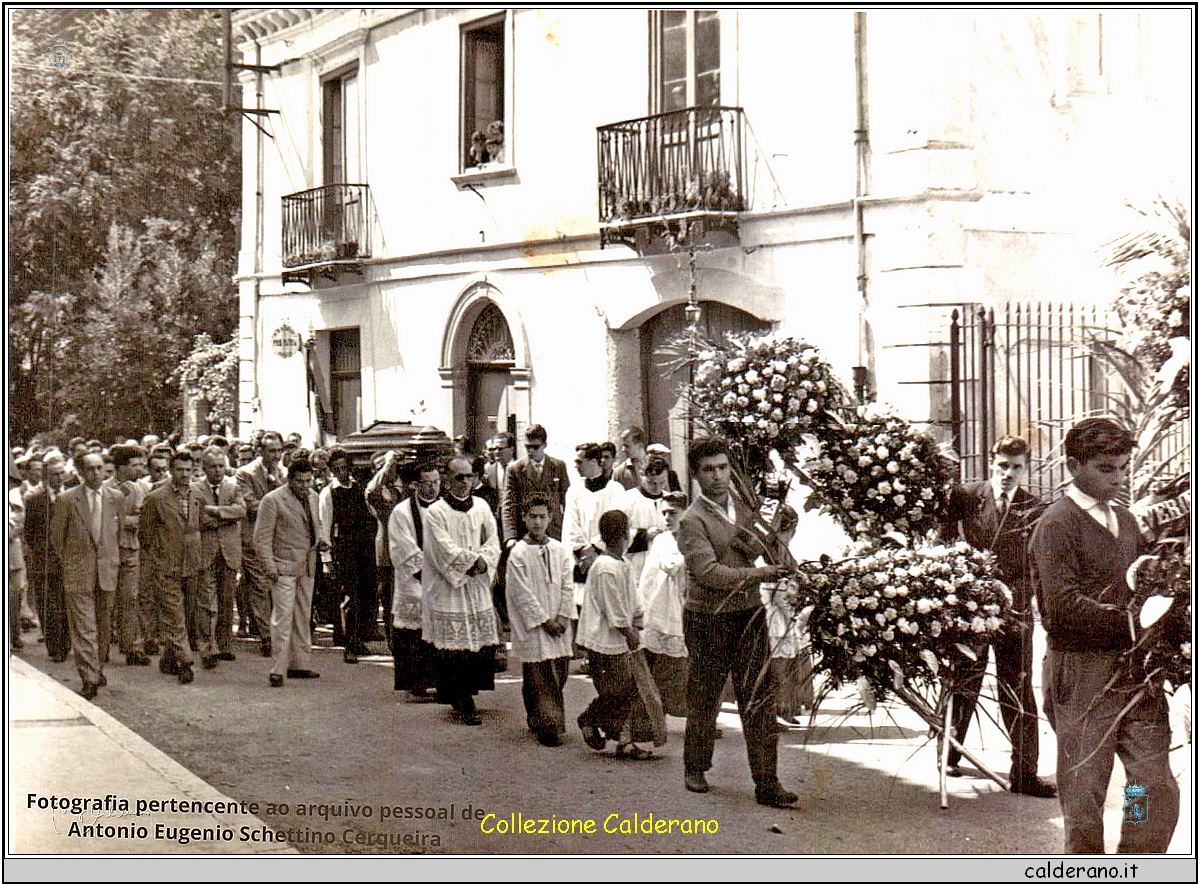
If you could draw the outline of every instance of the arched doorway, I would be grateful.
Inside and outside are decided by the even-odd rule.
[[[671,357],[663,353],[664,348],[685,330],[687,321],[684,304],[678,304],[660,312],[644,322],[639,329],[644,427],[651,441],[664,443],[671,447],[675,469],[682,472],[686,459],[687,411],[680,394],[688,381],[686,369],[670,370]],[[701,302],[700,330],[702,335],[715,343],[720,342],[727,333],[762,332],[769,330],[773,324],[735,307],[718,302]]]
[[[511,332],[502,312],[494,302],[487,301],[472,325],[466,348],[466,376],[465,380],[466,422],[465,432],[469,451],[482,454],[487,439],[502,431],[516,434],[516,415],[510,395],[513,384],[512,370],[515,364],[514,346]]]

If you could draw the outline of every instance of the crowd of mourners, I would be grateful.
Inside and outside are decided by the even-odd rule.
[[[723,693],[731,677],[758,803],[789,807],[798,799],[777,780],[777,737],[813,699],[804,621],[787,607],[784,580],[790,571],[769,548],[788,545],[799,515],[776,498],[771,540],[753,531],[765,517],[732,491],[729,446],[721,437],[699,437],[687,449],[691,496],[682,491],[666,448],[632,427],[615,443],[578,444],[573,480],[564,461],[548,455],[546,428],[526,429],[522,459],[510,433],[487,440],[485,456],[471,456],[460,438],[450,458],[408,461],[395,450],[376,453],[369,468],[357,471],[346,448],[306,449],[299,434],[258,431],[245,443],[211,435],[188,443],[149,435],[108,446],[78,436],[61,449],[37,440],[11,453],[9,504],[10,645],[22,648],[22,629],[37,629],[51,659],[62,663],[73,649],[84,699],[96,698],[114,645],[128,667],[151,666],[185,684],[235,658],[233,638],[252,641],[269,664],[269,687],[320,677],[312,667],[313,625],[328,625],[347,665],[387,641],[394,661],[394,690],[450,706],[464,725],[482,725],[475,699],[507,665],[508,648],[521,663],[523,699],[530,733],[543,745],[560,746],[568,733],[563,694],[573,659],[590,678],[597,694],[575,720],[588,747],[631,760],[651,759],[667,738],[665,716],[685,716],[684,783],[689,791],[706,793]],[[1088,418],[1072,428],[1063,442],[1072,484],[1049,508],[1024,487],[1031,451],[1024,439],[1005,436],[992,447],[988,480],[952,490],[943,528],[996,555],[997,570],[1014,594],[1012,624],[994,644],[1002,718],[1012,741],[1011,791],[1039,798],[1061,797],[1068,852],[1103,852],[1102,807],[1114,756],[1155,799],[1156,819],[1122,827],[1122,851],[1166,852],[1178,815],[1179,791],[1169,767],[1170,727],[1166,697],[1143,693],[1136,705],[1124,699],[1138,688],[1118,679],[1129,636],[1125,571],[1147,547],[1132,514],[1113,503],[1128,469],[1134,437],[1110,419]],[[1037,701],[1032,687],[1034,594],[1049,642],[1043,680],[1045,712],[1058,737],[1057,786],[1039,778]],[[969,728],[988,655],[985,647],[970,679],[955,687],[954,732],[961,742]],[[948,756],[948,774],[963,778],[956,747]]]

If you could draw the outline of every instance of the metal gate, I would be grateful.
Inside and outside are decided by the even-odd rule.
[[[1105,346],[1113,344],[1119,335],[1109,324],[1107,312],[1096,306],[1037,302],[1004,304],[996,308],[968,306],[952,311],[949,348],[950,390],[950,432],[955,449],[961,456],[963,481],[982,479],[988,475],[989,450],[998,438],[1008,435],[1024,437],[1032,447],[1028,486],[1036,493],[1052,499],[1069,480],[1062,451],[1062,440],[1073,423],[1089,415],[1111,414],[1128,421],[1129,390],[1114,365],[1103,357]],[[1186,421],[1156,446],[1155,458],[1166,459],[1166,476],[1185,469],[1191,446]]]

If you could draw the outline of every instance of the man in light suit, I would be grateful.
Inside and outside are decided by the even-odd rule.
[[[247,607],[242,607],[239,600],[240,634],[245,636],[251,616],[261,635],[261,652],[264,657],[272,657],[272,642],[269,628],[272,610],[271,583],[266,567],[258,557],[253,538],[258,509],[264,496],[284,483],[280,460],[284,451],[283,437],[276,431],[265,431],[260,442],[260,457],[236,471],[237,484],[243,493],[247,514],[242,526],[242,566],[245,586],[248,593]]]
[[[527,533],[522,514],[524,500],[536,493],[544,495],[551,504],[551,517],[548,535],[561,541],[567,490],[570,484],[565,462],[546,455],[547,432],[539,423],[527,428],[525,446],[527,455],[509,466],[503,496],[503,528],[507,546],[513,545]]]
[[[236,480],[227,475],[227,457],[221,449],[210,446],[201,459],[206,479],[192,483],[192,501],[189,511],[189,520],[199,534],[200,567],[197,578],[199,609],[209,618],[210,634],[215,632],[215,653],[211,653],[216,660],[233,661],[237,659],[232,650],[232,621],[237,574],[242,563],[242,546],[241,523],[247,516],[244,496]]]
[[[295,679],[317,678],[319,674],[308,667],[311,653],[311,611],[318,552],[326,546],[320,539],[317,520],[319,498],[312,489],[313,471],[311,463],[305,455],[295,455],[289,463],[287,484],[265,495],[260,502],[253,538],[256,553],[272,586],[271,640],[274,656],[269,681],[272,687],[282,687],[285,676]]]
[[[110,615],[116,592],[120,565],[119,533],[125,512],[124,498],[118,490],[103,487],[104,461],[99,454],[87,453],[76,462],[84,482],[61,496],[55,511],[51,535],[53,547],[61,563],[70,630],[77,668],[82,681],[81,696],[90,700],[96,696],[98,688],[107,682],[102,670],[101,650],[108,647],[110,632]]]
[[[169,467],[171,480],[153,489],[143,501],[139,522],[141,564],[154,600],[155,632],[161,639],[162,647],[159,668],[162,673],[177,676],[181,684],[189,684],[194,680],[192,651],[188,643],[185,584],[195,578],[194,574],[199,566],[199,533],[189,531],[193,464],[190,450],[181,448],[171,454]]]
[[[993,641],[1000,711],[1012,745],[1010,776],[1012,792],[1045,798],[1056,797],[1056,786],[1039,779],[1038,709],[1032,681],[1033,643],[1032,582],[1028,543],[1034,525],[1046,508],[1041,499],[1022,486],[1028,470],[1029,444],[1021,437],[1003,437],[992,447],[990,479],[967,486],[952,488],[947,508],[947,522],[942,528],[943,539],[953,540],[960,535],[975,548],[994,552],[999,576],[1013,593],[1013,619]],[[963,741],[974,713],[987,664],[987,646],[977,650],[977,666],[964,675],[960,690],[954,694],[953,727],[959,741]],[[958,767],[960,755],[952,746],[949,752],[949,775],[962,775]]]

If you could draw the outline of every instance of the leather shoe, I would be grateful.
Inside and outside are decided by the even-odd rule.
[[[959,765],[956,764],[947,766],[947,776],[950,777],[959,778],[963,777],[963,773]]]
[[[1010,788],[1011,792],[1040,798],[1053,798],[1057,796],[1057,790],[1056,785],[1036,777],[1019,781],[1013,781]]]
[[[236,655],[232,652],[220,652],[214,657],[218,660],[223,661],[230,661],[228,662],[236,661]]]
[[[320,674],[316,671],[305,669],[287,669],[287,677],[290,679],[314,679],[319,678]]]
[[[274,688],[278,688],[283,686],[284,680],[283,676],[278,674],[269,674],[269,685]]]
[[[150,656],[140,652],[133,652],[126,655],[126,666],[147,666],[151,664]]]
[[[218,665],[218,658],[215,656],[207,656],[202,658],[202,664],[205,669],[210,670],[215,669]]]
[[[97,687],[102,687],[106,686],[108,682],[106,677],[102,672],[96,682]]]
[[[685,786],[688,791],[699,793],[706,793],[710,791],[711,787],[708,783],[703,771],[685,771]]]
[[[783,808],[791,807],[798,801],[798,795],[784,789],[779,782],[775,782],[757,786],[755,792],[757,802],[761,805]]]
[[[358,664],[358,658],[357,654],[351,651],[347,650],[344,654],[343,658],[345,663],[350,664]]]
[[[169,675],[176,675],[180,672],[177,663],[173,655],[169,655],[165,653],[160,657],[159,668],[161,673]]]
[[[463,713],[463,724],[470,726],[481,726],[483,723],[482,719],[477,712]]]
[[[96,697],[98,690],[97,684],[85,681],[83,683],[79,694],[86,700],[91,700]]]
[[[534,733],[539,743],[548,747],[556,747],[561,745],[562,741],[556,730],[542,730]]]
[[[581,730],[584,740],[588,747],[594,750],[604,750],[607,742],[594,725],[585,721],[583,713],[577,719],[577,724]]]
[[[268,639],[264,638],[261,642],[261,657],[268,658],[272,657],[272,642]]]
[[[194,680],[194,673],[190,665],[184,665],[179,668],[178,673],[178,680],[180,684],[186,685],[192,683]]]

